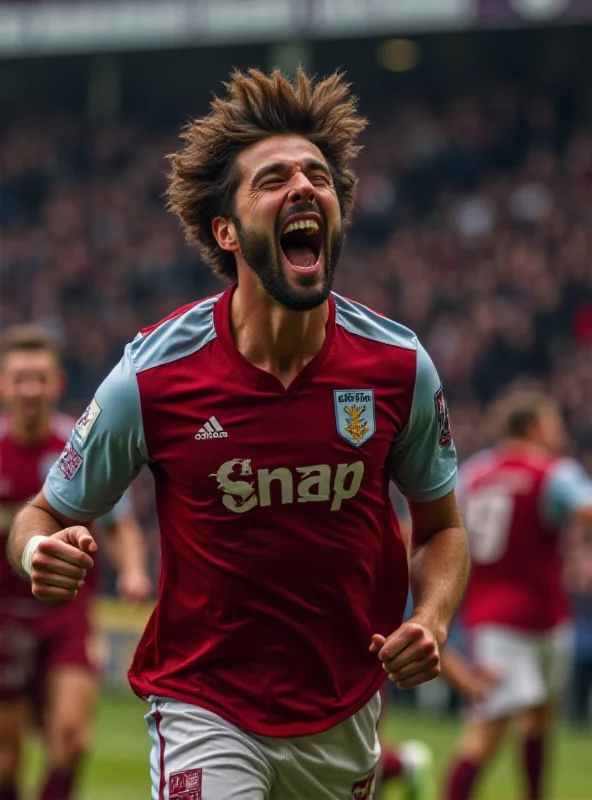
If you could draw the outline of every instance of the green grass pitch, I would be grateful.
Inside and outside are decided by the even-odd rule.
[[[79,800],[150,800],[148,757],[150,742],[143,720],[143,714],[148,707],[128,693],[108,693],[103,696],[97,719],[94,751],[86,767]],[[561,729],[556,742],[555,766],[550,800],[592,800],[592,735],[590,731],[578,732]],[[437,774],[441,773],[456,737],[458,726],[454,721],[398,709],[389,714],[385,731],[389,739],[422,739],[434,749]],[[508,745],[493,767],[485,776],[478,795],[480,800],[517,800],[521,798],[519,775],[515,768],[516,754]],[[30,788],[38,779],[40,763],[39,748],[33,747],[29,752],[25,767],[26,782]],[[399,800],[401,794],[394,788],[386,794],[384,800]]]

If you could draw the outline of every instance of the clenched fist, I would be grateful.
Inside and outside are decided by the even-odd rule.
[[[46,538],[39,543],[32,558],[30,574],[33,594],[40,599],[46,601],[61,601],[74,598],[83,584],[88,571],[93,568],[94,563],[90,554],[97,550],[97,545],[88,530],[82,526],[74,526],[62,530]]]
[[[405,622],[393,633],[387,638],[379,634],[373,635],[370,651],[377,654],[390,680],[396,683],[399,688],[411,688],[433,679],[439,675],[441,670],[440,663],[439,646],[433,633],[425,626],[412,620]]]

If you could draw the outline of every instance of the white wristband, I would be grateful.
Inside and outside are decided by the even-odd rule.
[[[22,567],[28,576],[30,576],[32,567],[32,559],[40,543],[46,540],[49,537],[42,535],[35,535],[29,539],[24,549],[22,557]]]

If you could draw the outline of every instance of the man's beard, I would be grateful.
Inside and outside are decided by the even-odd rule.
[[[12,420],[18,431],[27,438],[33,441],[39,436],[45,432],[51,412],[46,408],[42,408],[31,410],[24,410],[16,403],[6,409],[9,416]]]
[[[43,428],[48,416],[46,410],[41,408],[23,412],[18,415],[20,423],[23,429],[29,433],[32,433]]]
[[[244,260],[249,267],[258,277],[265,291],[279,304],[290,310],[297,311],[308,311],[317,307],[327,300],[333,286],[335,269],[343,247],[344,235],[342,230],[336,231],[329,240],[323,240],[324,260],[324,273],[321,285],[317,289],[305,291],[307,287],[312,287],[318,278],[316,274],[309,275],[303,274],[298,275],[299,284],[304,291],[290,285],[285,274],[275,240],[267,234],[245,228],[236,216],[233,220]]]

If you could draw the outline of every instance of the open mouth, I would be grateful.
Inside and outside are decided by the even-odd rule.
[[[280,238],[280,245],[287,260],[292,267],[299,270],[311,270],[318,266],[322,249],[322,234],[319,222],[312,219],[299,219],[291,222],[286,225]]]

